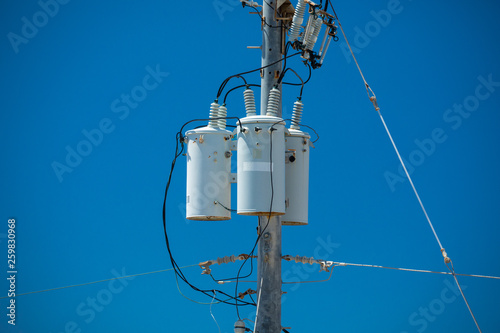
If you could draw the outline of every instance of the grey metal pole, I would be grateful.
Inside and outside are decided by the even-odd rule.
[[[282,236],[281,229],[281,216],[259,216],[259,232],[264,231],[258,245],[258,268],[257,291],[258,299],[257,320],[255,333],[281,333],[281,240]],[[265,21],[263,29],[262,56],[262,67],[266,66],[281,59],[282,30],[275,18],[275,9],[278,0],[265,0],[263,4],[263,17]],[[283,63],[278,63],[262,70],[261,89],[261,114],[266,115],[269,91],[272,87],[276,85]],[[281,117],[282,111],[280,98],[278,116]],[[282,90],[280,85],[278,89]]]

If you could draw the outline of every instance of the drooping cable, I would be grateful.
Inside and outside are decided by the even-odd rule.
[[[240,74],[235,74],[225,79],[219,88],[217,95],[217,99],[219,98],[222,93],[222,92],[227,84],[231,79],[236,77],[241,78],[244,82],[246,86],[247,82],[245,78]]]
[[[316,139],[312,141],[312,143],[316,143],[320,138],[320,137],[316,130],[312,127],[307,125],[301,124],[302,127],[305,127],[310,129],[315,133],[316,137]]]
[[[185,123],[176,134],[176,147],[174,157],[172,161],[171,167],[166,186],[162,212],[165,241],[172,266],[176,275],[195,291],[200,292],[210,297],[212,296],[213,290],[208,290],[200,289],[190,283],[175,260],[170,247],[170,242],[167,231],[166,224],[166,203],[168,192],[170,186],[173,173],[177,159],[184,151],[184,145],[183,130],[185,126],[194,121],[200,121],[215,120],[218,118],[210,118],[208,119],[194,119]],[[226,304],[239,306],[250,305],[254,305],[254,304],[242,300],[238,302],[233,303],[226,300],[215,298],[218,301]],[[216,290],[217,292],[228,297],[233,300],[236,298],[220,290]],[[241,123],[238,117],[223,117],[226,119],[238,119],[241,127]]]
[[[419,269],[401,268],[392,267],[376,265],[362,264],[339,262],[333,262],[333,265],[337,267],[342,266],[349,266],[362,267],[377,268],[395,270],[413,272],[427,273],[447,275],[452,275],[477,278],[494,279],[500,280],[500,276],[496,276],[473,274],[456,273],[426,270]],[[59,290],[64,289],[89,285],[134,277],[166,272],[175,270],[173,268],[165,269],[147,272],[116,277],[78,284],[71,285],[47,289],[22,293],[16,294],[16,297]],[[230,283],[234,281],[213,280],[221,284]],[[198,267],[200,264],[181,266],[180,268]],[[301,283],[303,282],[283,282],[287,284]],[[239,282],[255,283],[256,281],[240,281]],[[8,298],[8,296],[2,296],[0,299]],[[211,304],[209,303],[200,303],[203,304]],[[197,302],[192,300],[190,301]],[[220,303],[218,302],[213,304]]]
[[[213,304],[226,303],[226,302],[231,300],[233,298],[231,297],[229,298],[224,301],[223,302],[219,301],[214,302],[214,298],[210,303],[206,302],[202,302],[194,300],[185,295],[182,291],[180,287],[178,279],[178,275],[176,274],[175,276],[176,286],[180,295],[189,301],[199,305],[209,305]]]
[[[298,77],[301,82],[300,85],[301,85],[300,94],[300,99],[302,96],[303,90],[305,83],[304,81],[296,71],[291,68],[287,68],[283,74],[283,78],[286,71],[291,71]],[[299,85],[298,83],[297,85]]]
[[[286,44],[284,56],[283,67],[280,75],[278,79],[277,84],[281,84],[280,83],[288,85],[294,85],[299,86],[297,85],[302,85],[302,86],[309,82],[310,79],[312,74],[312,70],[310,65],[307,61],[303,62],[307,67],[308,65],[309,73],[308,77],[306,81],[303,81],[301,78],[301,83],[294,83],[282,82],[282,81],[287,70],[287,60],[286,62],[287,55],[289,48],[292,44],[291,42],[287,42]]]
[[[287,56],[289,48],[292,44],[289,42],[287,42],[285,48],[284,53],[283,64],[281,72],[278,78],[277,84],[280,84],[283,78],[285,70],[286,70],[287,66]]]
[[[305,127],[313,131],[316,136],[316,139],[310,142],[314,143],[317,142],[320,138],[319,134],[317,132],[313,127],[306,125],[305,125],[301,123],[300,126]],[[290,118],[286,118],[288,119],[283,119],[283,121],[289,121],[293,123],[294,121],[294,119]]]
[[[233,91],[237,89],[239,89],[245,87],[260,87],[260,85],[256,84],[246,84],[242,85],[239,85],[235,87],[234,87],[228,91],[227,92],[224,97],[223,102],[224,103],[226,103],[227,96]]]
[[[64,289],[85,286],[105,282],[122,279],[152,274],[157,273],[165,272],[175,270],[172,268],[167,269],[159,270],[142,273],[127,275],[121,276],[105,279],[89,282],[84,283],[65,286],[47,289],[41,290],[22,293],[16,293],[16,297],[27,295],[40,293],[59,290]],[[180,268],[186,268],[198,266],[198,264],[194,264],[192,265],[187,265]],[[8,298],[8,296],[3,296],[5,297],[0,297],[0,299]]]

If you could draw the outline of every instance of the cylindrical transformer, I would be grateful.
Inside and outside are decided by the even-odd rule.
[[[237,152],[237,213],[241,215],[283,215],[285,211],[285,138],[284,134],[285,124],[280,117],[259,115],[241,119],[243,131],[238,127]]]
[[[286,209],[286,213],[282,218],[282,225],[308,225],[308,197],[309,175],[309,164],[310,136],[308,133],[295,129],[289,129],[289,132],[285,136],[286,143],[285,164]]]
[[[190,220],[227,220],[231,218],[230,210],[231,206],[231,185],[230,181],[231,165],[231,140],[232,132],[224,129],[209,127],[204,127],[187,131],[185,135],[185,140],[187,143],[187,185],[186,208],[186,218]]]

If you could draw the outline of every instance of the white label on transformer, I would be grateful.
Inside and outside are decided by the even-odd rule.
[[[244,162],[243,167],[243,171],[253,171],[266,172],[273,171],[273,169],[274,163],[264,162]]]

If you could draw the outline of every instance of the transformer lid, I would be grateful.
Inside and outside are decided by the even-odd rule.
[[[251,116],[240,119],[240,120],[242,124],[257,123],[264,123],[280,125],[285,125],[285,123],[283,119],[279,117],[263,115],[254,115],[256,116]],[[235,125],[239,125],[239,121],[237,121]]]
[[[287,129],[286,133],[285,131],[285,136],[294,137],[300,137],[310,139],[311,137],[309,133],[300,130],[294,129]]]
[[[185,133],[186,137],[187,135],[198,134],[212,134],[231,135],[232,133],[233,132],[228,130],[206,126],[205,127],[197,128],[190,130],[186,131]]]

